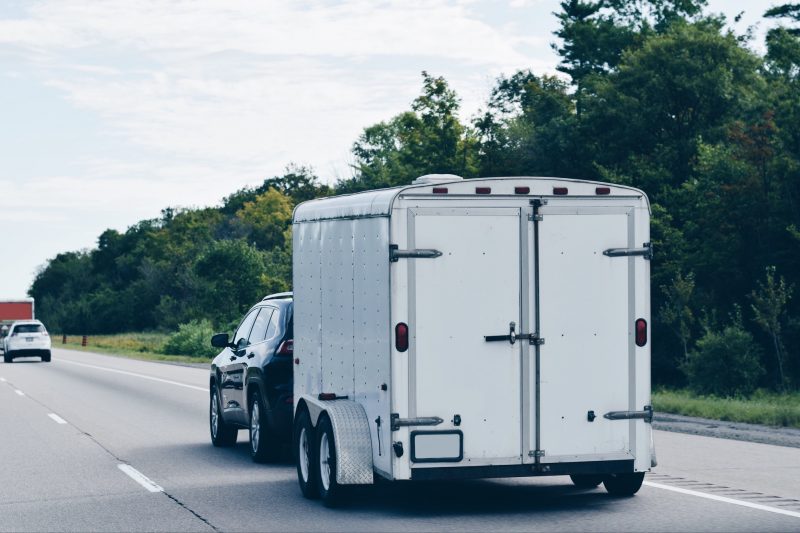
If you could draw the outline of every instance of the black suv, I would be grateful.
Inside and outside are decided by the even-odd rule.
[[[246,314],[231,340],[227,333],[215,334],[210,341],[213,346],[224,349],[211,362],[209,416],[211,439],[214,446],[230,446],[235,444],[239,428],[249,428],[251,457],[258,462],[275,461],[290,442],[293,411],[293,304],[291,292],[266,296]]]

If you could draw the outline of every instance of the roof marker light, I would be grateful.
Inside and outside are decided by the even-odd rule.
[[[596,195],[609,195],[610,193],[610,188],[608,187],[596,187],[595,191]]]
[[[447,194],[448,192],[448,188],[444,187],[434,187],[431,191],[435,194]]]
[[[553,187],[553,194],[556,195],[567,195],[568,193],[568,188],[566,187]]]
[[[489,187],[476,187],[475,191],[477,195],[478,194],[482,194],[486,195],[487,194],[491,194],[491,188]]]
[[[517,194],[526,195],[530,193],[530,187],[515,187],[514,191],[516,195]]]

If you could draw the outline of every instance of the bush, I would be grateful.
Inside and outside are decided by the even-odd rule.
[[[212,357],[218,353],[217,349],[211,346],[210,341],[211,337],[214,333],[214,329],[210,321],[205,320],[196,320],[180,325],[178,331],[171,336],[164,345],[162,350],[164,354],[177,355],[185,355],[197,357]]]
[[[697,342],[695,351],[691,353],[684,368],[686,372],[690,388],[697,393],[728,397],[733,396],[748,396],[755,390],[764,373],[761,363],[761,349],[754,341],[752,335],[743,328],[740,320],[736,320],[719,332],[710,330]]]

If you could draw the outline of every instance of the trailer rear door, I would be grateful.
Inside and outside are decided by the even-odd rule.
[[[627,207],[560,207],[553,205],[542,208],[542,220],[538,223],[539,307],[541,335],[546,341],[540,348],[539,417],[539,454],[542,462],[592,461],[630,458],[633,421],[603,419],[604,414],[613,411],[634,410],[634,345],[632,335],[635,319],[633,315],[634,305],[633,261],[642,261],[642,257],[608,257],[602,252],[612,248],[634,248],[634,209]],[[531,443],[535,443],[537,423],[531,425]],[[536,456],[535,446],[528,455]]]
[[[410,328],[412,337],[410,360],[411,417],[439,416],[446,421],[440,427],[412,428],[412,442],[415,431],[447,429],[453,433],[433,435],[416,435],[431,450],[442,449],[442,461],[452,461],[464,465],[521,463],[521,381],[520,342],[486,342],[485,336],[509,334],[511,321],[520,333],[521,210],[517,208],[497,208],[445,209],[409,209],[410,221],[409,233],[411,248],[440,250],[443,256],[432,259],[409,259]],[[418,442],[415,463],[436,462],[436,453],[428,451],[420,458]],[[463,435],[463,458],[458,459],[458,434]]]

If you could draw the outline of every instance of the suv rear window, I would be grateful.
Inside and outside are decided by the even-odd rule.
[[[17,325],[14,330],[15,333],[37,333],[44,332],[44,328],[42,325],[34,324],[23,324],[21,325]]]

